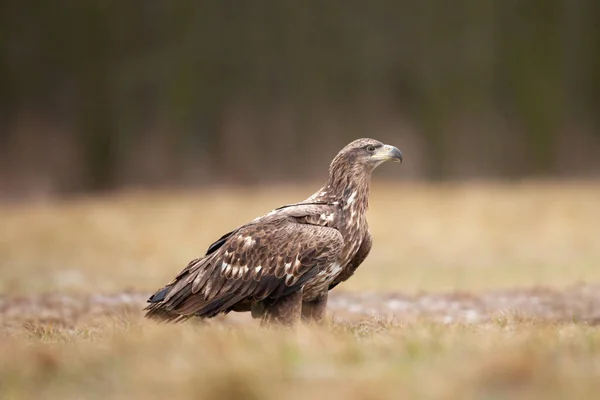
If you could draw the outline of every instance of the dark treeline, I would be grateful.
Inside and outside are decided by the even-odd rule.
[[[237,183],[250,184],[283,180],[321,178],[328,161],[343,144],[356,137],[371,136],[395,143],[405,151],[404,177],[434,179],[598,176],[600,168],[600,2],[593,0],[483,0],[279,1],[107,1],[71,0],[44,2],[4,0],[0,6],[0,191],[6,194],[65,193],[137,185]]]

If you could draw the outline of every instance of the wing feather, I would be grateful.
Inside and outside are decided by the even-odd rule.
[[[181,319],[194,315],[205,317],[211,317],[221,312],[226,312],[239,302],[250,299],[256,301],[274,299],[300,289],[306,281],[335,261],[338,257],[343,243],[342,236],[338,230],[328,227],[303,223],[297,219],[312,213],[319,214],[326,205],[317,204],[283,208],[273,215],[260,218],[225,235],[212,245],[204,258],[192,261],[175,279],[161,301],[149,305],[147,316],[170,320]]]

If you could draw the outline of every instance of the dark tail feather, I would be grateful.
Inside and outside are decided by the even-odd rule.
[[[146,301],[149,303],[155,303],[163,301],[169,291],[170,287],[165,287],[154,294]]]
[[[161,289],[152,295],[147,301],[149,304],[144,310],[148,312],[145,315],[145,317],[150,319],[167,322],[176,320],[182,316],[178,313],[167,309],[167,307],[163,302],[172,287],[168,286]]]
[[[184,320],[186,316],[183,316],[176,312],[167,309],[164,304],[160,303],[152,303],[144,309],[146,311],[145,317],[154,320],[159,321],[168,322]]]

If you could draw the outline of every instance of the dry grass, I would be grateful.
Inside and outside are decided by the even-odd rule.
[[[345,290],[396,290],[412,292],[423,290],[484,290],[502,287],[539,285],[562,286],[589,280],[600,281],[600,211],[600,185],[528,184],[508,186],[446,186],[388,185],[374,183],[369,219],[374,238],[373,252],[356,277],[343,286]],[[279,205],[305,198],[316,186],[301,188],[280,188],[254,191],[220,190],[184,194],[132,193],[105,198],[93,198],[46,204],[0,206],[0,292],[22,294],[50,291],[112,292],[129,288],[151,290],[166,281],[223,233]]]
[[[559,324],[536,320],[509,318],[479,325],[437,324],[425,320],[403,325],[393,325],[386,321],[368,320],[353,324],[333,323],[323,327],[300,327],[293,331],[259,329],[253,326],[242,329],[219,323],[158,326],[142,320],[137,316],[117,314],[91,321],[80,327],[69,327],[44,323],[29,323],[5,335],[0,343],[0,398],[5,399],[123,399],[140,398],[297,399],[326,397],[331,399],[436,398],[453,399],[488,398],[595,398],[600,388],[600,329],[571,323]]]
[[[302,326],[294,330],[261,329],[243,317],[222,318],[209,322],[163,327],[143,320],[139,311],[145,294],[163,283],[225,231],[276,206],[305,197],[313,188],[273,188],[266,190],[215,190],[203,193],[128,193],[115,196],[46,203],[0,205],[0,368],[0,399],[269,398],[444,398],[448,399],[561,398],[596,398],[600,390],[600,288],[591,284],[600,281],[600,184],[533,184],[444,186],[374,184],[369,218],[375,242],[372,256],[332,301],[333,320],[321,327]],[[357,312],[356,307],[377,312]]]

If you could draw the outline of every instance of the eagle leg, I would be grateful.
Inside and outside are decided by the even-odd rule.
[[[276,325],[291,326],[295,324],[300,320],[302,308],[302,290],[298,290],[289,294],[279,298],[271,304],[263,303],[261,305],[264,309],[262,313],[257,313],[262,315],[262,325]],[[253,316],[255,315],[255,311],[253,308]]]
[[[309,322],[321,322],[325,317],[328,295],[327,291],[319,297],[313,300],[307,301],[302,302],[302,320]]]

